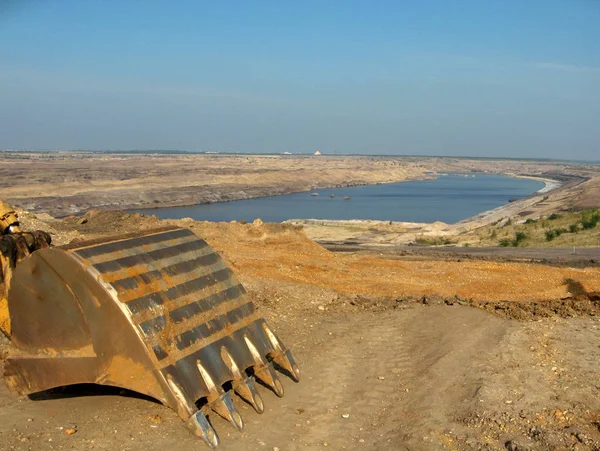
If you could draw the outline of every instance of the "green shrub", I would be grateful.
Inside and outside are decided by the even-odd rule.
[[[567,233],[568,231],[567,229],[563,228],[557,228],[559,229],[555,229],[554,232],[557,237],[564,233]]]
[[[427,237],[422,236],[416,238],[415,241],[417,244],[424,245],[438,246],[439,245],[449,245],[456,244],[456,242],[446,237],[441,236],[437,236]]]
[[[548,220],[556,220],[561,218],[561,215],[555,214],[557,213],[552,213],[548,218]]]
[[[490,239],[495,239],[497,235],[497,233],[496,229],[494,229],[491,234],[490,237]]]
[[[570,233],[577,233],[579,230],[579,225],[576,223],[569,225],[569,229]]]
[[[525,222],[525,224],[533,224],[537,223],[537,220],[532,218],[528,218]]]
[[[520,242],[526,239],[527,237],[527,235],[523,232],[516,232],[515,237],[515,241]]]
[[[512,240],[511,245],[514,247],[516,247],[520,245],[520,243],[526,239],[527,239],[527,235],[523,232],[516,232],[515,234],[515,238]]]
[[[552,241],[555,237],[555,231],[553,230],[548,230],[546,231],[545,232],[545,236],[547,242]]]
[[[591,229],[595,228],[600,220],[600,213],[594,210],[586,212],[584,212],[582,216],[582,226],[584,230]]]
[[[511,246],[512,242],[509,238],[504,238],[499,241],[499,245],[502,247],[506,247]]]

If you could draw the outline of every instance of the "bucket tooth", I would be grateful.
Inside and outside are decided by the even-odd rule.
[[[271,362],[259,368],[255,368],[255,376],[259,378],[263,382],[269,386],[275,393],[279,397],[283,397],[284,393],[283,386],[276,373]]]
[[[19,262],[13,272],[6,300],[10,314],[12,346],[4,366],[5,380],[11,391],[24,395],[73,384],[96,383],[128,389],[154,398],[174,410],[196,435],[212,448],[219,444],[219,439],[210,422],[216,415],[222,416],[240,430],[244,427],[242,419],[232,400],[234,391],[259,413],[265,411],[257,383],[263,384],[281,398],[284,390],[275,369],[298,381],[300,372],[291,353],[268,325],[229,266],[213,248],[187,228],[168,227],[131,234],[36,250]]]
[[[214,411],[225,419],[232,423],[232,424],[238,431],[242,431],[244,426],[242,418],[234,404],[229,392],[227,392],[217,399],[211,403],[210,403],[209,407]]]
[[[193,434],[203,439],[206,444],[211,448],[216,448],[219,444],[219,440],[218,436],[208,421],[205,415],[201,411],[197,411],[188,421],[187,424],[188,428],[192,431]]]
[[[234,391],[243,399],[250,404],[251,404],[257,413],[262,414],[264,411],[264,404],[262,398],[258,393],[255,385],[253,377],[248,377],[247,379],[239,381],[234,387]]]
[[[277,364],[289,372],[290,374],[296,382],[300,382],[300,371],[290,350],[288,349],[283,353],[279,354],[272,360]]]

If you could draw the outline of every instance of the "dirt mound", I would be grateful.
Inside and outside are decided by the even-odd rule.
[[[597,313],[596,301],[582,299],[580,295],[600,290],[600,275],[597,268],[561,268],[523,263],[509,263],[490,261],[399,261],[379,257],[330,252],[307,238],[301,226],[286,223],[276,224],[259,221],[250,224],[234,222],[226,223],[201,222],[190,219],[160,221],[157,217],[132,213],[91,210],[82,217],[71,217],[53,225],[68,234],[75,233],[79,239],[135,232],[169,224],[189,228],[205,239],[230,262],[243,282],[252,286],[268,287],[269,291],[283,290],[293,303],[285,308],[312,309],[322,306],[326,309],[346,308],[354,298],[356,305],[363,305],[365,299],[371,299],[376,308],[390,308],[399,300],[438,296],[445,300],[462,299],[467,303],[508,317],[521,319],[553,315],[564,316]],[[316,297],[323,300],[315,303],[307,293],[327,293]]]
[[[133,213],[90,210],[83,216],[66,218],[62,221],[38,217],[24,212],[20,213],[25,227],[49,230],[56,244],[64,244],[72,240],[92,239],[146,230],[166,225],[173,225],[189,228],[205,239],[231,264],[242,281],[249,286],[270,292],[282,292],[290,303],[282,307],[296,311],[321,307],[325,310],[386,309],[409,302],[438,297],[448,304],[459,298],[464,303],[508,317],[521,319],[550,316],[598,315],[598,302],[588,296],[600,290],[600,273],[597,268],[561,268],[521,263],[509,263],[490,261],[403,261],[387,259],[383,256],[363,256],[359,254],[330,252],[307,238],[301,226],[286,223],[278,224],[257,221],[248,224],[236,222],[224,223],[201,222],[188,218],[180,220],[161,220],[156,217]],[[259,304],[268,297],[256,295]]]
[[[67,244],[75,239],[80,238],[80,234],[75,230],[71,230],[65,229],[63,223],[44,213],[36,214],[21,209],[17,209],[20,224],[22,229],[27,231],[40,230],[48,232],[51,236],[52,240],[52,244],[57,245]]]
[[[595,316],[600,317],[600,297],[597,292],[588,294],[582,294],[569,298],[557,300],[550,300],[539,302],[524,302],[520,303],[508,301],[492,302],[488,302],[468,301],[467,304],[486,310],[503,317],[522,320],[528,320],[558,316],[564,318],[580,316]]]
[[[79,233],[81,238],[87,239],[136,232],[158,227],[162,221],[155,216],[142,215],[137,213],[129,213],[121,211],[106,211],[94,209],[88,211],[82,216],[70,216],[60,220],[55,220],[54,224],[55,228],[59,228],[64,231],[75,231]]]
[[[190,218],[186,218],[179,220],[161,220],[154,216],[116,211],[90,210],[81,217],[73,216],[58,220],[54,220],[54,226],[58,229],[77,232],[78,236],[86,239],[144,231],[158,227],[168,225],[189,228],[203,238],[216,243],[221,243],[225,246],[235,245],[236,240],[241,242],[254,243],[259,245],[274,244],[281,244],[290,245],[294,243],[311,248],[323,249],[307,238],[302,231],[302,227],[289,224],[267,223],[257,220],[252,223],[238,222],[225,222],[217,223],[205,221],[196,221]]]

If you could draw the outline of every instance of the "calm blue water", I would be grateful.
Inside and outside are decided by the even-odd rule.
[[[136,210],[131,211],[155,215],[162,219],[177,219],[188,217],[198,220],[218,221],[245,220],[250,222],[259,217],[266,222],[279,222],[289,219],[367,219],[418,222],[442,221],[448,223],[454,223],[479,213],[508,203],[509,199],[523,198],[542,188],[544,184],[539,181],[484,174],[467,177],[451,174],[434,180],[316,190],[310,192],[229,202],[182,207]],[[350,200],[343,200],[344,195],[352,196]],[[313,192],[319,193],[318,197],[310,196]],[[336,198],[329,198],[330,194],[334,194]]]

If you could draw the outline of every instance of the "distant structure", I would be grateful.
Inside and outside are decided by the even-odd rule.
[[[320,151],[318,149],[314,154],[314,156],[318,156],[322,155]]]

